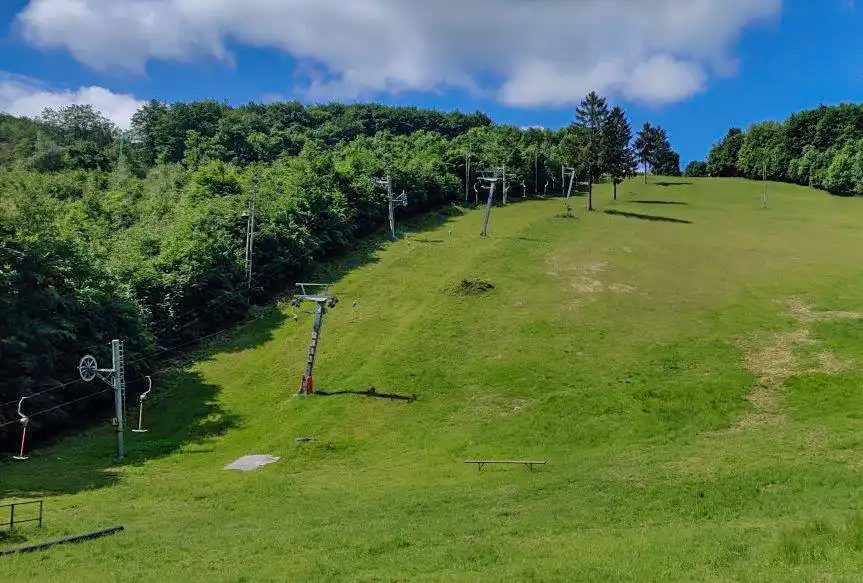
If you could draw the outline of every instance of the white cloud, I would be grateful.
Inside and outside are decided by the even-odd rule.
[[[646,101],[663,102],[671,102],[680,100],[700,90],[705,82],[705,73],[699,65],[690,61],[675,60],[663,55],[652,57],[634,68],[622,85],[622,93],[628,97],[641,98]]]
[[[124,130],[128,128],[132,116],[144,102],[136,99],[131,95],[114,93],[104,88],[93,86],[79,88],[75,91],[65,90],[53,90],[37,80],[18,75],[13,75],[0,72],[0,111],[20,116],[37,117],[45,107],[56,108],[73,104],[82,105],[89,104]]]
[[[117,67],[143,72],[149,59],[192,61],[206,56],[231,62],[230,43],[276,48],[290,53],[300,61],[300,70],[310,73],[306,96],[316,99],[354,97],[379,91],[429,91],[455,86],[495,98],[511,106],[570,105],[591,89],[649,103],[674,102],[703,89],[709,75],[728,70],[737,36],[746,27],[779,13],[783,0],[245,0],[31,0],[18,17],[26,38],[37,46],[67,49],[78,60],[97,69]],[[478,81],[484,77],[500,80],[491,87]]]

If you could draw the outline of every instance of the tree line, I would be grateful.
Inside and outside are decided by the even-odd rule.
[[[594,91],[589,93],[576,108],[576,120],[566,131],[563,142],[563,146],[579,175],[588,178],[588,209],[593,211],[592,198],[592,185],[604,175],[613,183],[613,198],[617,201],[617,185],[626,178],[635,175],[637,162],[643,165],[645,183],[648,176],[648,167],[652,168],[655,174],[674,176],[680,175],[680,156],[672,149],[666,130],[647,121],[633,141],[631,126],[623,109],[618,105],[609,110],[607,100]]]
[[[840,195],[863,195],[863,105],[842,104],[837,106],[822,106],[792,114],[782,122],[768,121],[752,124],[748,129],[730,128],[724,137],[711,147],[706,161],[691,162],[684,172],[691,176],[743,177],[753,179],[766,179],[809,186]]]
[[[291,285],[324,258],[350,249],[356,240],[384,227],[387,195],[374,187],[372,177],[390,174],[397,192],[404,190],[410,203],[405,213],[419,213],[448,203],[471,201],[477,171],[506,164],[511,186],[524,193],[561,194],[560,167],[572,166],[591,184],[606,177],[616,183],[633,174],[638,160],[668,174],[679,173],[665,135],[648,124],[633,144],[625,113],[596,95],[587,98],[572,125],[556,131],[493,124],[489,116],[367,104],[304,106],[295,102],[232,107],[212,101],[166,104],[150,101],[135,114],[129,131],[121,131],[89,105],[49,109],[36,119],[0,116],[0,364],[6,373],[0,380],[0,424],[15,420],[14,399],[31,394],[30,411],[48,409],[85,396],[95,387],[75,381],[77,359],[86,351],[109,363],[108,342],[113,338],[125,339],[127,354],[138,362],[129,374],[144,374],[155,357],[239,321],[249,309]],[[76,405],[60,407],[33,421],[45,430],[82,422],[93,409],[106,407],[86,398]],[[242,214],[255,191],[256,229],[252,287],[247,289],[244,265],[246,222]],[[0,428],[1,440],[16,427]]]

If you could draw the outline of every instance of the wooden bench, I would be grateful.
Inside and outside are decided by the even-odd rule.
[[[536,460],[466,460],[465,463],[470,464],[477,464],[478,470],[481,470],[483,465],[488,464],[522,464],[532,471],[534,465],[543,465],[547,464],[547,460],[538,461]]]

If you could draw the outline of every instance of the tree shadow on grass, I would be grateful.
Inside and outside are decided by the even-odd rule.
[[[82,409],[68,408],[70,422],[50,439],[40,432],[37,417],[32,425],[28,440],[32,446],[29,460],[14,463],[9,456],[0,457],[0,498],[28,498],[73,493],[110,486],[122,479],[122,466],[133,466],[171,455],[183,455],[213,451],[213,441],[230,429],[240,426],[241,418],[220,406],[218,399],[220,387],[205,382],[199,373],[183,370],[186,365],[212,359],[221,354],[253,349],[273,339],[274,330],[283,324],[289,316],[278,306],[279,296],[275,293],[269,306],[253,309],[249,318],[232,328],[215,333],[192,334],[194,341],[163,350],[159,360],[145,359],[129,354],[127,364],[127,394],[129,409],[125,438],[126,458],[118,461],[116,447],[116,429],[108,423],[114,412],[111,391],[84,401]],[[304,279],[335,283],[352,270],[377,261],[379,251],[392,244],[386,231],[382,230],[360,240],[348,251],[319,263]],[[464,209],[452,205],[401,221],[402,231],[419,232],[438,228],[465,214]],[[136,426],[138,397],[146,388],[145,375],[153,377],[154,388],[150,399],[145,402],[144,425],[148,432],[137,434],[128,430]],[[416,397],[391,394],[374,394],[369,391],[341,392],[381,398],[411,401]],[[90,426],[69,436],[74,421],[80,428],[82,419],[90,419]],[[12,452],[16,443],[3,443],[0,448]],[[292,285],[281,295],[290,296],[295,291]],[[99,411],[98,416],[86,412]]]
[[[190,359],[197,361],[210,358],[218,353],[229,352],[237,352],[258,347],[272,339],[272,331],[282,325],[287,317],[276,303],[252,308],[247,318],[230,328],[215,333],[203,334],[187,344],[165,349],[161,349],[162,363],[184,362]]]
[[[114,485],[123,475],[117,466],[137,466],[147,461],[175,454],[193,453],[207,447],[212,441],[240,424],[240,417],[222,408],[217,399],[220,388],[203,380],[197,372],[176,371],[161,379],[152,399],[145,402],[143,427],[147,433],[134,433],[129,430],[137,426],[137,411],[130,411],[124,436],[126,456],[121,462],[117,456],[117,431],[107,421],[52,444],[41,442],[38,433],[34,433],[29,460],[20,462],[0,461],[0,498],[30,498],[72,493]],[[107,417],[111,416],[112,404],[110,396],[103,402]]]
[[[636,200],[634,201],[629,201],[635,204],[661,205],[686,205],[689,203],[677,201],[652,200]]]
[[[238,352],[255,348],[272,339],[272,331],[282,325],[290,317],[279,305],[292,297],[296,290],[295,285],[287,285],[280,292],[267,295],[267,305],[252,308],[247,318],[232,327],[215,333],[209,332],[207,326],[189,327],[193,341],[160,349],[160,362],[154,368],[164,368],[166,363],[179,364],[207,360],[220,353]],[[360,267],[379,262],[379,253],[388,246],[399,242],[390,240],[389,229],[381,229],[358,240],[348,249],[323,259],[305,273],[297,275],[299,281],[336,283],[350,272]],[[438,208],[422,214],[409,217],[397,225],[399,234],[402,238],[405,232],[413,233],[436,229],[467,213],[465,209],[452,205]],[[148,361],[130,367],[138,382],[143,384]],[[443,240],[410,238],[414,241],[433,243]]]
[[[256,347],[262,342],[261,336],[285,322],[286,316],[278,306],[279,302],[292,296],[297,291],[292,283],[281,288],[261,291],[260,301],[267,303],[263,306],[253,306],[245,319],[234,326],[218,332],[212,332],[213,328],[207,321],[210,314],[203,310],[194,321],[184,325],[181,343],[161,348],[157,357],[165,356],[178,348],[185,352],[196,349],[203,337],[208,345],[217,344],[220,352],[236,352]],[[379,252],[388,246],[399,242],[391,240],[388,228],[383,227],[354,241],[348,248],[336,252],[318,261],[304,272],[295,274],[296,281],[334,283],[356,268],[379,262]],[[417,233],[438,228],[465,214],[467,210],[453,204],[409,216],[397,222],[397,235],[401,241],[406,233]],[[422,242],[438,242],[430,239]]]
[[[692,185],[693,183],[689,181],[658,181],[653,183],[658,186],[665,187],[673,186]]]
[[[675,223],[684,224],[692,224],[692,222],[687,220],[668,217],[635,213],[615,210],[605,210],[605,214],[620,216],[650,221],[654,221]]]
[[[408,239],[415,242],[432,243],[442,242],[442,240],[417,238],[410,235],[441,228],[467,213],[466,209],[455,205],[451,205],[408,218],[395,224],[399,241],[391,241],[388,230],[382,230],[357,241],[348,251],[332,256],[312,269],[310,275],[313,282],[336,283],[350,272],[362,266],[379,262],[378,254],[388,246],[399,243],[408,233]],[[286,294],[292,294],[294,289],[287,289]]]
[[[413,402],[417,400],[416,395],[403,395],[392,393],[380,393],[376,391],[375,387],[371,387],[363,391],[358,390],[322,391],[317,391],[312,394],[326,397],[330,396],[345,395],[354,395],[393,400],[400,400],[409,402]]]
[[[534,238],[523,236],[517,236],[513,237],[505,236],[498,236],[490,235],[489,238],[491,239],[506,240],[517,241],[521,241],[535,243],[539,243],[548,245],[552,243],[547,240]]]

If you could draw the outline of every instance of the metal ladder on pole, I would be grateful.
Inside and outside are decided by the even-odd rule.
[[[306,370],[307,376],[311,374],[313,365],[315,358],[319,337],[318,333],[313,333],[309,348]]]
[[[326,300],[317,301],[317,306],[309,349],[307,363],[300,393],[307,395],[313,392],[312,379],[315,358],[321,331],[323,315],[325,311],[325,306]]]
[[[124,347],[124,343],[121,339],[119,343],[119,349],[118,351],[119,357],[115,374],[118,375],[118,380],[122,403],[122,409],[125,418],[126,410],[126,389],[125,370]]]

